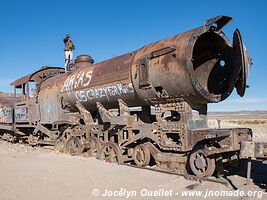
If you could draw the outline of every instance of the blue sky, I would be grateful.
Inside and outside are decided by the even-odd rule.
[[[90,54],[98,62],[139,48],[147,44],[190,29],[202,25],[205,20],[218,15],[230,15],[235,20],[223,29],[231,40],[234,29],[239,28],[246,46],[249,51],[254,63],[251,70],[248,83],[251,87],[246,90],[245,97],[241,98],[233,92],[230,98],[221,103],[209,105],[211,111],[225,110],[229,111],[240,110],[267,110],[267,69],[265,65],[266,52],[267,10],[267,1],[262,0],[248,1],[214,1],[142,0],[97,0],[93,1],[87,0],[78,0],[74,1],[66,0],[20,0],[0,0],[1,11],[0,15],[1,33],[0,42],[1,46],[0,63],[1,74],[0,79],[0,91],[9,92],[13,91],[9,83],[23,75],[31,73],[44,65],[57,66],[63,66],[64,62],[62,40],[67,33],[72,34],[72,39],[76,47],[75,56],[82,54]]]

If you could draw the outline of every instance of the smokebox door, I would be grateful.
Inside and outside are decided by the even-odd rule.
[[[236,29],[234,33],[233,40],[233,49],[234,59],[234,68],[238,70],[239,73],[238,78],[235,84],[235,85],[237,92],[241,97],[244,96],[246,87],[247,87],[246,83],[249,69],[251,60],[243,44],[241,35],[238,29]]]
[[[205,26],[207,30],[211,30],[217,32],[217,33],[221,32],[221,31],[225,25],[226,25],[230,22],[232,21],[232,17],[226,16],[219,16],[215,17],[205,21]]]

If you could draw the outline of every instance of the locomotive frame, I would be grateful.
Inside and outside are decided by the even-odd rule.
[[[14,101],[10,104],[14,114],[0,125],[2,137],[10,141],[17,141],[26,142],[32,145],[53,145],[57,151],[66,152],[73,155],[93,156],[109,162],[134,164],[143,167],[150,165],[155,165],[162,170],[171,172],[186,173],[190,171],[199,177],[209,177],[216,171],[221,172],[229,166],[239,168],[241,145],[243,141],[252,141],[252,130],[247,128],[217,129],[208,129],[206,119],[208,102],[220,102],[230,95],[235,86],[239,94],[243,97],[246,83],[248,54],[239,48],[243,46],[239,31],[235,32],[233,48],[229,50],[229,41],[220,30],[233,18],[222,16],[218,16],[207,21],[205,25],[191,31],[148,45],[137,51],[127,54],[93,65],[93,60],[90,56],[82,55],[76,58],[73,71],[67,72],[58,67],[45,67],[13,82],[14,90]],[[222,70],[225,77],[229,79],[227,83],[223,80],[216,78],[209,83],[204,76],[215,70],[217,74]],[[203,53],[198,49],[206,45],[215,41],[216,45],[209,44],[211,50]],[[225,61],[227,66],[234,65],[233,69],[218,67],[221,60]],[[30,85],[32,81],[36,85],[32,95]],[[233,56],[240,58],[242,62],[232,61]],[[191,109],[199,112],[197,120]],[[181,84],[180,88],[173,87],[177,83]],[[191,60],[187,59],[189,54],[194,56]],[[6,105],[3,110],[11,110]],[[166,72],[162,71],[162,66]]]

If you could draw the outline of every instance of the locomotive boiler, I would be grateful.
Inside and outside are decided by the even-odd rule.
[[[61,92],[67,104],[75,109],[75,103],[78,99],[88,110],[95,110],[96,102],[100,102],[107,108],[114,108],[118,107],[118,99],[122,99],[129,106],[153,105],[184,101],[188,102],[193,109],[204,111],[206,103],[212,103],[222,101],[230,95],[235,86],[240,97],[244,95],[246,84],[246,78],[250,63],[250,59],[242,43],[240,32],[235,30],[232,46],[221,30],[225,24],[232,20],[230,17],[217,17],[206,22],[204,26],[168,38],[148,45],[136,51],[102,62],[92,65],[92,59],[84,57],[78,57],[77,63],[83,62],[83,66],[65,78],[63,85],[58,84],[61,88]]]
[[[245,128],[225,129],[209,129],[206,122],[207,104],[220,102],[228,97],[235,87],[240,96],[245,95],[246,83],[251,60],[243,44],[239,30],[235,30],[232,44],[221,30],[233,18],[225,16],[218,16],[206,21],[203,26],[194,29],[145,46],[135,51],[94,64],[94,60],[89,55],[81,55],[76,58],[73,70],[66,72],[61,68],[51,67],[46,67],[13,82],[15,95],[21,93],[20,100],[14,104],[14,121],[11,125],[14,139],[22,140],[32,144],[47,144],[54,145],[56,150],[67,152],[74,155],[94,156],[110,162],[134,164],[143,167],[150,165],[154,165],[163,170],[185,173],[189,171],[198,176],[211,176],[216,169],[221,169],[231,163],[239,163],[239,153],[242,141],[250,141],[252,133],[250,129]],[[198,117],[192,109],[198,112]]]

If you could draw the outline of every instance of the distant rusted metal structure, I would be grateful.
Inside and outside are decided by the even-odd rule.
[[[174,172],[185,173],[190,170],[198,177],[211,176],[216,169],[221,170],[228,165],[239,161],[239,154],[241,141],[251,141],[252,131],[247,128],[223,129],[209,129],[206,122],[207,108],[207,103],[217,103],[227,98],[235,88],[240,96],[245,95],[246,83],[251,60],[242,42],[240,31],[235,30],[232,45],[221,29],[233,18],[225,16],[219,16],[208,20],[202,26],[148,45],[136,51],[94,64],[94,60],[89,55],[81,55],[76,58],[75,63],[70,72],[65,72],[62,68],[46,67],[13,82],[15,96],[20,93],[20,100],[13,105],[14,115],[14,121],[9,125],[14,140],[23,140],[33,145],[38,144],[45,144],[54,145],[56,150],[68,152],[73,155],[80,155],[95,156],[110,162],[125,163],[132,163],[143,167],[154,164],[160,169]],[[192,109],[199,112],[198,120],[192,117]],[[31,83],[35,86],[31,95]]]

